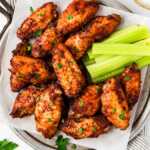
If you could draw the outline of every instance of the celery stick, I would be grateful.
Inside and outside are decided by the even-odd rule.
[[[85,66],[90,65],[95,63],[95,60],[94,59],[90,59],[85,61],[83,59],[83,62]]]
[[[102,62],[114,57],[115,56],[107,55],[102,55],[100,56],[95,58],[95,62],[97,63]]]
[[[92,79],[93,84],[94,83],[97,83],[105,80],[110,78],[114,76],[116,76],[122,73],[125,68],[126,67],[121,67],[123,68],[120,68],[111,72],[106,74],[102,76],[100,76],[96,78]]]
[[[123,56],[125,55],[140,56],[150,56],[150,46],[142,44],[119,44],[121,43],[113,44],[102,44],[98,43],[93,45],[92,53],[96,55],[119,55]]]
[[[123,68],[120,68],[111,72],[106,74],[102,76],[100,76],[96,78],[92,79],[93,84],[94,83],[97,83],[105,80],[110,78],[111,77],[116,76],[122,73],[125,68],[126,67],[121,67]],[[141,69],[150,64],[150,57],[144,57],[136,61],[136,65],[137,64],[139,69]]]
[[[147,26],[143,25],[132,25],[134,26],[130,26],[115,32],[116,33],[113,33],[110,37],[103,41],[103,43],[134,43],[134,42],[142,40],[149,37],[149,31]]]
[[[114,57],[103,62],[94,64],[87,66],[86,67],[89,73],[92,78],[95,78],[99,76],[103,75],[112,71],[119,68],[127,65],[131,63],[132,62],[137,61],[135,60],[142,58],[138,56],[125,56],[127,57],[121,56],[117,56],[115,57]]]

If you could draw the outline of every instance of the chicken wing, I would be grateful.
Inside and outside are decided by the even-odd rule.
[[[60,16],[58,20],[57,27],[58,32],[64,34],[66,34],[76,30],[80,28],[90,20],[96,13],[98,11],[99,5],[95,2],[83,0],[72,0],[74,1],[70,4],[69,5]]]
[[[75,99],[71,105],[71,107],[69,113],[69,118],[77,118],[93,116],[98,110],[100,107],[100,99],[101,93],[102,91],[100,86],[98,85],[89,85],[78,98]]]
[[[47,3],[42,6],[32,13],[22,24],[18,29],[17,32],[18,39],[19,38],[23,40],[27,39],[33,36],[35,33],[40,31],[40,32],[45,29],[48,25],[50,23],[55,19],[56,19],[57,15],[57,11],[56,10],[57,6],[54,3],[50,2],[48,3]]]
[[[85,29],[85,30],[75,34],[69,37],[65,43],[65,44],[71,51],[76,60],[80,59],[91,46],[93,42],[98,40],[102,40],[108,36],[113,32],[114,32],[116,28],[117,28],[121,21],[121,17],[120,16],[116,14],[111,14],[113,15],[105,16],[99,16],[94,19],[93,20]]]
[[[141,78],[141,74],[140,71],[135,64],[134,64],[130,66],[125,69],[120,78],[121,78],[121,81],[124,88],[125,92],[127,96],[129,106],[131,109],[138,100],[139,95],[140,91]]]
[[[40,37],[33,43],[32,50],[32,56],[35,57],[42,57],[50,53],[52,49],[57,43],[62,41],[62,37],[58,34],[60,33],[57,33],[56,28],[52,27],[48,27]]]
[[[123,91],[118,80],[114,78],[110,78],[112,79],[107,80],[103,87],[103,92],[101,97],[102,107],[102,112],[113,125],[118,128],[123,129],[127,128],[129,124],[130,115],[128,105],[127,100]]]
[[[43,134],[46,138],[50,138],[54,136],[57,130],[58,125],[60,121],[63,107],[62,93],[58,86],[56,85],[50,85],[45,89],[43,90],[40,96],[39,100],[36,105],[35,112],[35,116],[36,126],[37,130]]]
[[[59,82],[63,89],[67,97],[73,97],[77,96],[85,83],[85,79],[79,67],[75,61],[72,55],[69,51],[65,46],[66,45],[59,43],[53,51],[52,62],[54,69],[55,72]]]
[[[75,138],[76,139],[81,139],[91,137],[96,137],[103,133],[107,132],[110,128],[109,123],[104,116],[97,116],[95,117],[84,118],[76,119],[69,119],[65,121],[61,128],[62,131],[68,135],[69,135]]]
[[[17,45],[15,50],[13,50],[13,56],[18,56],[16,55],[21,56],[30,56],[32,50],[32,46],[28,43],[26,42],[22,42],[18,44]]]
[[[34,112],[36,103],[39,97],[40,93],[40,92],[39,88],[37,88],[34,86],[30,86],[25,89],[21,90],[19,94],[17,96],[15,101],[13,105],[12,112],[9,114],[14,118],[21,118],[25,116],[32,115]]]
[[[50,75],[48,69],[47,70],[46,65],[43,60],[30,58],[31,57],[19,56],[14,56],[11,60],[11,70],[10,68],[11,73],[10,82],[12,91],[18,91],[25,86],[31,83],[34,84],[40,84],[46,82],[49,78],[50,80]]]

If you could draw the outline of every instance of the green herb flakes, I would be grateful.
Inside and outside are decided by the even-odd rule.
[[[76,150],[77,148],[76,144],[74,144],[71,146],[72,150]]]
[[[73,16],[72,15],[68,15],[67,18],[68,20],[72,20],[73,18]]]
[[[79,128],[79,132],[82,133],[83,133],[84,129],[85,128]]]
[[[85,106],[84,105],[84,101],[81,99],[80,98],[79,105],[81,107]]]
[[[129,76],[125,76],[124,80],[127,81],[131,80],[131,77]]]
[[[63,138],[62,134],[61,136],[60,134],[57,138],[56,142],[57,148],[57,150],[67,150],[67,146],[69,143],[69,139],[67,138]]]
[[[118,110],[116,108],[112,108],[112,112],[113,114]]]
[[[17,144],[6,139],[5,139],[1,141],[0,142],[0,150],[14,150],[19,146]]]
[[[63,66],[62,64],[58,63],[57,66],[60,70]]]
[[[125,112],[123,110],[120,115],[119,114],[119,118],[122,120],[125,120]]]
[[[52,119],[50,118],[48,118],[48,122],[52,122]]]
[[[37,37],[41,36],[42,32],[42,30],[36,30],[38,31],[34,32],[34,36]]]
[[[30,12],[33,13],[34,11],[33,7],[31,6],[30,8]]]

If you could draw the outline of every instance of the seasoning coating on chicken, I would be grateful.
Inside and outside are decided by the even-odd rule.
[[[56,28],[52,27],[48,27],[40,37],[33,43],[32,50],[32,56],[35,57],[42,57],[48,54],[49,54],[56,44],[62,41],[62,39],[60,35],[59,34],[58,32],[57,34]]]
[[[107,132],[110,128],[109,123],[104,116],[97,116],[95,117],[84,118],[76,119],[69,119],[65,121],[61,128],[62,131],[68,135],[69,135],[75,138],[76,139],[81,139],[91,137],[96,137],[103,133]]]
[[[62,94],[62,92],[57,85],[50,85],[45,89],[43,90],[39,98],[39,100],[36,105],[35,112],[35,116],[36,126],[37,130],[43,134],[45,138],[52,138],[55,134],[57,130],[58,125],[60,121],[63,107],[63,101],[61,96]]]
[[[30,55],[32,48],[32,47],[29,43],[25,42],[22,42],[18,43],[15,50],[13,50],[13,56],[17,56],[15,55],[22,56],[30,56]]]
[[[113,15],[103,16],[99,16],[92,20],[92,21],[85,29],[85,30],[75,34],[69,37],[65,43],[65,44],[71,51],[76,60],[80,59],[91,46],[94,41],[102,40],[107,37],[113,32],[114,32],[120,23],[121,22],[121,18],[120,16],[116,14],[111,14]]]
[[[21,56],[14,56],[11,60],[11,67],[10,71],[11,71],[10,83],[12,91],[18,91],[25,86],[31,83],[35,85],[36,84],[40,84],[46,82],[50,77],[48,69],[47,69],[44,61],[39,59],[34,59],[29,57]]]
[[[40,94],[40,90],[34,86],[30,86],[25,89],[21,90],[19,94],[17,96],[13,105],[12,112],[9,114],[14,118],[21,118],[25,116],[32,115],[34,112],[37,99],[38,101],[38,97]]]
[[[22,24],[18,29],[17,32],[18,39],[19,38],[23,40],[27,39],[33,36],[34,34],[34,33],[44,30],[48,25],[50,23],[55,19],[56,19],[57,15],[57,11],[56,10],[57,6],[54,3],[51,2],[47,3],[42,6],[33,12]]]
[[[113,78],[112,78],[108,80],[107,81],[103,87],[103,92],[101,97],[102,107],[102,112],[113,125],[118,128],[122,129],[126,129],[128,127],[129,123],[130,115],[127,100],[123,91],[120,84],[117,79]]]
[[[69,118],[77,118],[93,116],[99,109],[100,107],[100,99],[101,93],[102,91],[100,86],[98,85],[90,85],[86,88],[85,89],[81,95],[82,96],[80,96],[73,101],[73,103],[71,103],[71,107],[69,113]]]
[[[73,2],[69,4],[69,5],[62,13],[58,19],[57,28],[58,32],[62,33],[63,34],[67,34],[76,30],[80,28],[85,24],[95,15],[98,10],[99,6],[96,2],[83,0],[73,0]]]
[[[70,97],[74,97],[78,95],[82,88],[85,83],[85,79],[78,65],[75,61],[72,55],[69,51],[65,46],[65,45],[60,43],[60,44],[57,45],[53,51],[52,62],[54,69],[55,72],[58,80],[64,91],[66,95],[66,96]]]
[[[141,76],[140,70],[139,70],[135,64],[134,64],[130,66],[125,69],[123,73],[122,72],[120,79],[121,77],[121,82],[124,88],[126,95],[127,95],[128,103],[131,109],[134,105],[138,100],[138,99],[140,92]]]

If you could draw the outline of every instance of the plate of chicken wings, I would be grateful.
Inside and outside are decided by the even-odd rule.
[[[140,92],[142,77],[145,71],[140,71],[136,64],[127,65],[121,74],[98,83],[93,83],[90,79],[89,74],[84,66],[83,59],[91,48],[93,43],[102,41],[108,38],[117,30],[129,24],[134,24],[133,18],[139,18],[135,15],[132,19],[132,15],[127,20],[127,24],[124,19],[129,13],[124,14],[119,11],[110,13],[111,8],[103,8],[97,1],[73,0],[68,3],[66,8],[60,12],[59,8],[60,6],[54,2],[47,2],[41,5],[37,8],[30,7],[30,13],[21,23],[17,25],[16,33],[12,32],[16,37],[16,48],[10,52],[10,61],[7,63],[9,71],[9,78],[6,82],[9,93],[9,99],[16,99],[12,102],[8,102],[5,107],[9,107],[10,112],[8,115],[11,121],[15,120],[18,123],[24,119],[26,126],[30,128],[26,122],[30,122],[30,116],[32,116],[32,122],[33,126],[30,130],[34,129],[46,138],[50,139],[54,137],[58,131],[62,131],[65,134],[75,139],[95,138],[112,132],[112,127],[118,128],[121,132],[121,133],[128,129],[135,113],[132,110],[137,102]],[[20,128],[24,129],[24,128],[21,123]],[[144,23],[149,21],[146,18]]]

